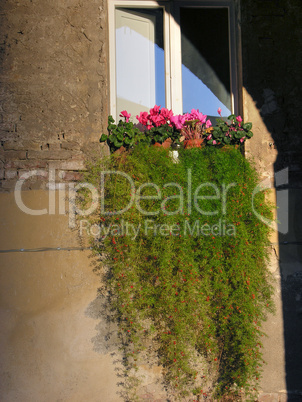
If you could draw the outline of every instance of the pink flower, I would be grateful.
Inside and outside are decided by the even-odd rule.
[[[216,140],[213,140],[213,145],[216,145],[217,144]]]
[[[219,107],[217,111],[220,116],[221,116],[221,112],[222,112],[221,108]]]
[[[159,113],[160,107],[160,106],[155,105],[154,108],[150,109],[150,115],[153,116]]]
[[[159,127],[161,125],[166,123],[166,121],[161,115],[157,114],[158,115],[149,115],[149,118],[152,123],[157,127]]]
[[[127,123],[128,121],[129,123],[129,119],[131,116],[131,114],[130,114],[125,110],[121,112],[119,116],[120,117],[124,117]]]
[[[173,125],[178,129],[182,129],[186,119],[185,116],[181,115],[174,115],[176,116],[171,116],[170,120]]]
[[[206,128],[209,128],[212,124],[210,120],[208,119],[206,122]]]
[[[199,112],[199,109],[195,110],[196,109],[192,109],[190,115],[189,113],[189,118],[186,120],[195,120],[195,119],[199,120],[202,124],[206,123],[206,120],[207,116]]]
[[[241,123],[243,120],[240,115],[236,117],[237,122]]]
[[[139,122],[140,123],[145,126],[147,126],[148,122],[148,113],[146,112],[140,112],[140,113],[139,117],[138,114],[136,117]]]
[[[245,137],[242,137],[240,140],[241,143],[243,143],[245,139]]]
[[[212,138],[212,134],[208,135],[209,136],[205,139],[210,140]]]
[[[170,119],[173,115],[173,114],[172,110],[169,110],[165,108],[162,108],[161,111],[161,116],[165,119],[167,120],[165,121],[169,120],[170,120]]]

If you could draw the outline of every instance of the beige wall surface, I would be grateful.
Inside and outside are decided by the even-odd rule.
[[[116,348],[104,340],[109,330],[105,317],[102,313],[102,305],[98,293],[100,282],[99,277],[94,271],[93,259],[89,250],[77,250],[64,251],[20,252],[0,253],[0,309],[1,323],[0,336],[1,350],[0,399],[5,402],[14,401],[117,401],[121,400],[118,374],[119,360]],[[21,211],[15,203],[14,196],[10,194],[1,194],[0,200],[1,220],[1,250],[81,247],[76,232],[68,228],[68,215],[52,215],[30,216]],[[30,191],[23,194],[23,201],[30,209],[48,208],[49,195],[47,191]]]

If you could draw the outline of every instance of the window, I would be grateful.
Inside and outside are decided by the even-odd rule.
[[[217,115],[217,109],[221,107],[223,116],[238,112],[238,87],[236,71],[237,62],[236,58],[234,6],[232,0],[208,1],[145,1],[109,0],[109,15],[110,79],[110,100],[111,114],[117,118],[120,111],[126,110],[135,116],[141,111],[148,110],[156,104],[172,109],[174,113],[185,113],[194,108],[214,119]]]

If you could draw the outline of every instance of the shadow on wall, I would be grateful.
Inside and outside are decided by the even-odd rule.
[[[110,354],[116,375],[118,379],[117,384],[118,389],[117,394],[117,400],[124,400],[125,392],[125,378],[122,353],[120,352],[121,342],[118,336],[118,328],[117,324],[110,314],[111,310],[109,304],[109,299],[104,296],[101,288],[99,288],[96,297],[86,308],[85,315],[97,321],[95,329],[97,334],[91,339],[94,351],[102,355]],[[95,268],[93,272],[98,272]]]
[[[284,331],[285,361],[286,384],[288,393],[288,401],[297,399],[295,393],[302,391],[302,269],[302,212],[300,207],[302,199],[302,142],[300,118],[300,112],[302,108],[302,100],[299,92],[302,85],[301,63],[302,59],[301,42],[302,4],[300,0],[269,0],[263,1],[241,0],[241,20],[243,60],[243,86],[253,100],[254,104],[261,114],[267,133],[258,133],[258,137],[252,142],[258,147],[257,154],[260,170],[265,173],[269,168],[268,164],[270,151],[274,149],[277,154],[273,166],[275,175],[283,169],[288,168],[288,180],[275,181],[277,193],[277,205],[282,196],[288,196],[288,211],[281,208],[277,210],[278,218],[281,222],[276,249],[279,253]],[[288,230],[286,230],[286,223],[288,219]]]

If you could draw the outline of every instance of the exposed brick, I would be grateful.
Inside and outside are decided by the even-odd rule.
[[[3,141],[11,141],[12,139],[12,134],[5,131],[2,131],[0,127],[0,140]]]
[[[29,151],[28,154],[28,159],[35,159],[40,160],[38,159],[47,160],[59,160],[70,159],[72,156],[72,152],[65,150],[44,150],[42,151]]]
[[[0,128],[2,131],[9,132],[15,132],[17,131],[16,124],[14,123],[2,123],[0,124]]]
[[[58,190],[62,189],[63,190],[65,189],[67,184],[65,183],[59,183],[47,182],[46,184],[46,188],[50,190]]]
[[[10,169],[10,168],[25,169],[29,169],[46,168],[47,166],[47,161],[43,161],[25,160],[20,161],[16,160],[18,161],[9,161],[4,164],[4,167]]]
[[[17,170],[7,170],[9,169],[5,170],[5,179],[9,180],[17,178]]]
[[[53,169],[64,170],[84,170],[86,169],[84,161],[84,159],[73,159],[75,160],[65,161],[61,161],[51,162],[49,163],[49,167]]]
[[[72,142],[62,142],[61,147],[63,148],[61,149],[74,150],[80,150],[81,146],[76,142],[74,141],[70,141]]]
[[[3,180],[1,184],[2,184],[2,188],[5,189],[10,190],[14,189],[17,181],[15,180]]]
[[[59,142],[57,143],[48,143],[47,146],[48,149],[52,151],[53,150],[60,150],[61,148],[61,143]],[[46,149],[46,147],[43,146],[43,149]]]
[[[83,175],[82,174],[78,172],[74,172],[68,171],[67,172],[63,171],[64,172],[59,172],[59,177],[64,180],[69,181],[78,181],[82,179],[83,177]]]
[[[17,151],[22,150],[40,150],[41,148],[41,144],[37,142],[32,141],[28,141],[24,140],[26,141],[8,141],[4,142],[3,146],[4,150],[13,150]]]
[[[20,179],[24,179],[34,181],[38,179],[47,180],[49,175],[48,171],[46,170],[20,170],[19,173],[19,177]],[[26,177],[29,176],[28,178]]]
[[[4,157],[6,161],[15,160],[25,160],[26,158],[26,151],[5,151],[4,153]]]
[[[46,189],[46,183],[45,181],[37,180],[35,181],[26,181],[22,186],[22,190],[35,190]]]

